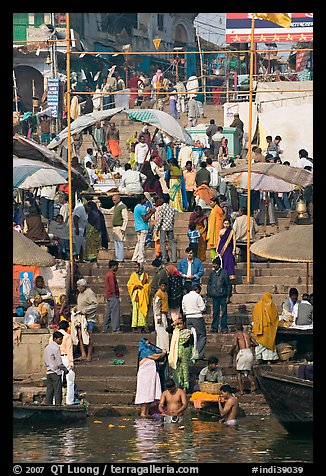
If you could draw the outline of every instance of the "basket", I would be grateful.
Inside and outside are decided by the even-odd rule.
[[[292,345],[285,343],[281,343],[276,346],[276,350],[278,354],[278,357],[280,361],[286,361],[294,357],[296,351],[293,347]]]
[[[209,393],[214,394],[218,394],[220,390],[220,387],[224,384],[219,382],[218,383],[208,382],[201,382],[203,383],[199,383],[199,387],[200,391]]]

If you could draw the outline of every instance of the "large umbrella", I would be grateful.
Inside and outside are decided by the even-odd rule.
[[[26,189],[44,186],[63,184],[67,183],[66,176],[67,178],[67,172],[59,169],[43,162],[20,158],[13,157],[13,188]]]
[[[104,120],[109,119],[123,110],[125,108],[119,107],[114,108],[101,111],[97,111],[77,117],[71,124],[71,136],[75,135],[81,132],[85,129],[93,125],[97,122]],[[68,137],[68,127],[67,127],[59,133],[50,143],[48,146],[48,149],[52,149],[61,145],[64,140]]]
[[[55,258],[50,254],[46,251],[41,248],[23,234],[13,230],[13,264],[17,265],[28,266],[55,266]]]
[[[45,146],[41,145],[34,141],[26,138],[16,133],[13,138],[13,152],[17,157],[22,158],[33,160],[38,160],[56,167],[62,171],[67,172],[68,166],[67,162],[62,159],[57,153],[49,149]],[[83,190],[88,189],[88,184],[82,174],[73,168],[71,168],[72,173],[72,177],[75,179],[77,188]],[[63,176],[67,177],[67,174]]]
[[[307,262],[307,278],[306,282],[308,291],[309,263],[313,263],[313,225],[296,225],[287,230],[276,234],[270,237],[263,238],[257,241],[250,246],[250,251],[259,256],[269,259],[291,262]]]
[[[251,190],[282,192],[289,192],[293,190],[295,185],[304,188],[313,183],[313,174],[310,172],[301,168],[289,166],[285,166],[281,164],[261,163],[256,163],[251,165]],[[225,168],[220,172],[219,171],[220,176],[227,180],[236,184],[242,188],[247,188],[248,178],[248,165],[242,165],[237,167]]]
[[[144,109],[140,110],[130,109],[126,109],[126,112],[132,120],[146,123],[155,126],[163,132],[175,139],[179,140],[187,145],[194,145],[194,141],[186,130],[180,126],[179,122],[174,118],[170,115],[162,111],[154,109]]]

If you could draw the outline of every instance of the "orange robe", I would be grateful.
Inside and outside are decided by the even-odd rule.
[[[262,300],[258,301],[253,310],[253,323],[252,330],[254,337],[260,344],[273,351],[275,350],[275,340],[278,326],[279,318],[277,309],[275,305],[272,300],[272,295],[269,293],[264,293]]]
[[[221,207],[217,203],[212,209],[209,216],[208,220],[207,243],[207,248],[216,250],[219,239],[219,233],[223,226],[223,222],[225,215]]]

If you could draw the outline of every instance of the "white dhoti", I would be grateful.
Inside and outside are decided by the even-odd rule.
[[[276,351],[269,349],[261,344],[259,344],[256,348],[255,346],[256,359],[259,360],[265,360],[269,361],[274,360],[278,360],[278,354]]]
[[[158,373],[156,369],[156,364],[154,360],[150,359],[146,359],[139,367],[137,375],[137,387],[136,391],[135,404],[151,403],[156,400],[160,400],[160,398],[162,393],[160,379]]]
[[[61,354],[62,361],[65,366],[69,371],[66,375],[67,387],[66,400],[66,404],[69,405],[74,403],[74,391],[75,377],[75,373],[70,366],[69,362],[68,357],[67,355],[63,355]]]
[[[77,327],[81,327],[81,332],[82,340],[85,345],[89,345],[89,335],[87,331],[87,320],[84,314],[75,314],[73,311],[71,314],[71,336],[73,344],[73,345],[77,345],[79,340],[78,338]]]
[[[169,424],[182,423],[183,419],[183,417],[181,416],[176,416],[164,415],[163,418],[164,424]]]
[[[166,314],[163,313],[159,315],[154,315],[155,330],[157,335],[156,336],[156,346],[162,349],[166,349],[168,352],[169,348],[169,335],[166,330],[168,323]],[[160,325],[158,322],[159,318],[161,321]]]
[[[236,358],[236,370],[241,371],[251,371],[253,364],[254,358],[252,353],[251,348],[240,349],[239,351]]]

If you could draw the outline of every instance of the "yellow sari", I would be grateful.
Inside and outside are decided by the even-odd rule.
[[[145,327],[149,304],[149,294],[150,286],[149,279],[147,273],[143,272],[140,276],[135,272],[133,272],[130,277],[127,283],[127,289],[132,302],[132,327]],[[134,290],[134,286],[143,286],[143,288]]]
[[[175,210],[179,212],[183,212],[182,203],[181,180],[182,171],[179,167],[171,165],[170,170],[169,190],[170,200],[170,204]]]
[[[275,350],[275,341],[278,325],[279,320],[277,308],[273,302],[271,293],[265,293],[260,301],[258,301],[253,310],[253,323],[252,330],[254,337],[260,344],[273,351]]]

